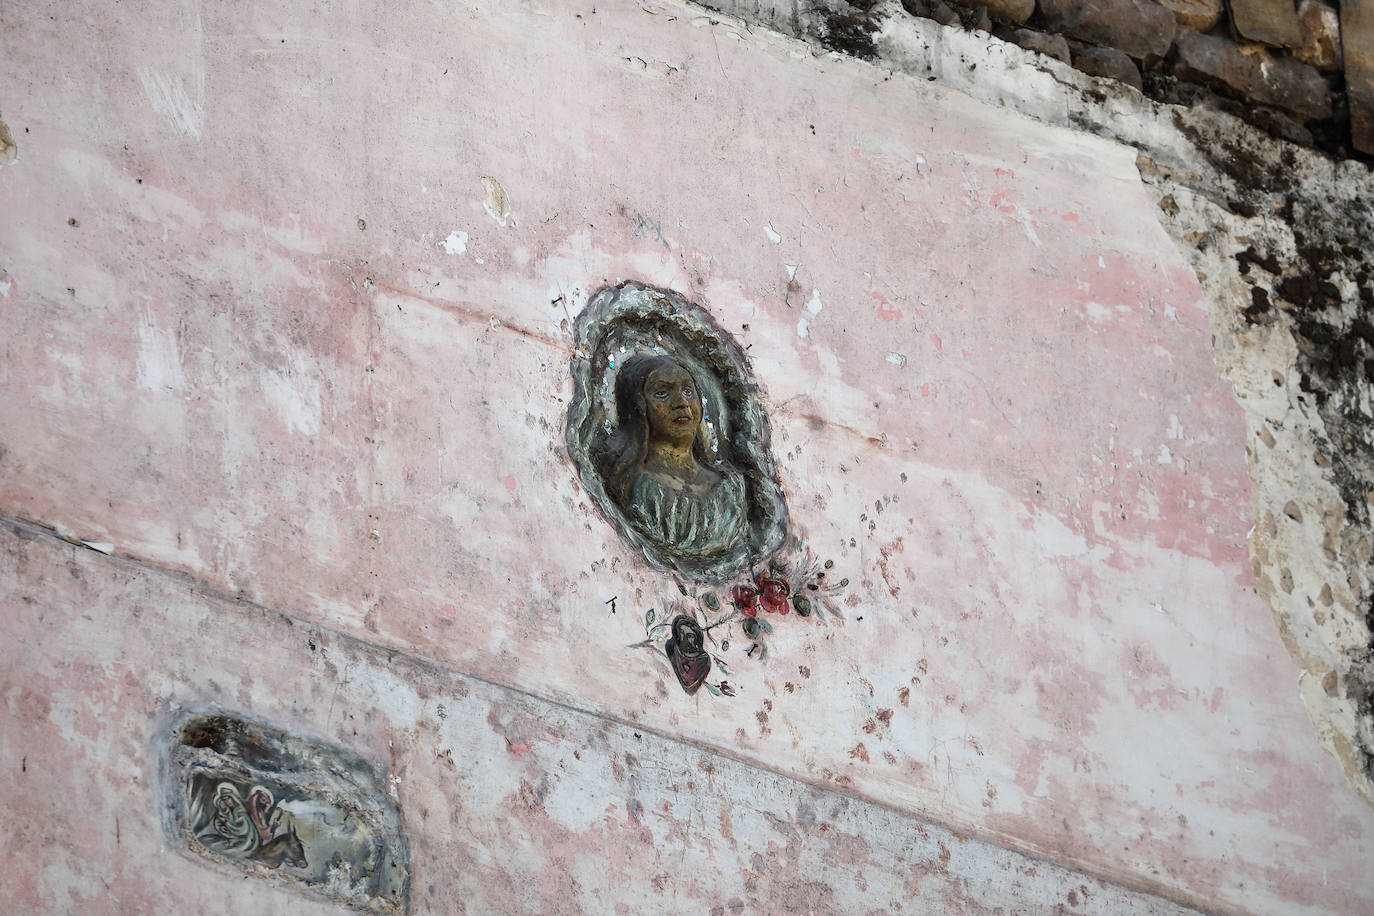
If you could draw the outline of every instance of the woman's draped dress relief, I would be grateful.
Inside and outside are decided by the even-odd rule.
[[[768,447],[768,429],[742,349],[703,310],[671,292],[628,283],[598,292],[578,320],[579,350],[572,367],[577,390],[569,413],[567,436],[570,452],[585,484],[610,523],[652,563],[697,581],[720,581],[747,569],[781,545],[786,513]]]

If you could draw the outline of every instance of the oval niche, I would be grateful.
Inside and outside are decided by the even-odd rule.
[[[770,449],[769,423],[743,349],[701,308],[673,291],[628,282],[598,290],[576,322],[577,347],[571,366],[576,390],[567,417],[566,442],[582,483],[608,522],[651,563],[691,580],[707,582],[726,580],[756,565],[782,546],[788,516]]]

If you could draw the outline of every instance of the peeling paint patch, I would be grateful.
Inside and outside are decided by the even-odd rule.
[[[773,244],[779,244],[783,241],[783,237],[772,228],[771,224],[765,224],[764,231],[766,235]]]
[[[160,328],[153,324],[150,316],[145,316],[138,329],[139,345],[137,368],[137,384],[142,389],[156,391],[168,390],[179,391],[184,389],[186,384],[175,335],[172,330]]]
[[[809,320],[802,318],[797,321],[797,335],[800,337],[805,338],[809,337]]]
[[[806,308],[813,314],[819,314],[823,308],[818,289],[813,288],[813,293],[811,298],[806,304]]]
[[[890,363],[899,367],[904,367],[907,362],[907,357],[901,353],[895,352],[891,352],[886,355],[886,360]]]
[[[510,200],[506,191],[498,180],[489,176],[484,176],[480,179],[484,189],[484,207],[487,213],[503,227],[513,226],[515,222],[512,213]]]
[[[320,394],[318,384],[304,373],[301,359],[297,356],[289,373],[272,372],[262,375],[262,385],[265,396],[289,430],[309,435],[316,435],[320,429]]]
[[[199,98],[195,101],[187,94],[182,78],[145,67],[138,73],[147,99],[154,112],[166,120],[178,135],[200,139],[204,121],[203,92],[198,93]]]
[[[17,146],[6,124],[0,120],[0,166],[12,163],[16,160],[18,151]]]
[[[453,255],[461,255],[465,253],[467,249],[468,233],[461,231],[455,230],[443,241],[442,246],[446,253]]]

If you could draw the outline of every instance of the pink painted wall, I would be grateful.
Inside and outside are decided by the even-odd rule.
[[[1123,914],[1184,913],[1162,901],[919,820],[652,733],[475,679],[451,675],[340,636],[6,525],[0,535],[0,635],[23,662],[0,707],[0,753],[9,766],[5,808],[14,825],[0,837],[0,850],[15,864],[3,879],[11,912],[288,914],[340,912],[264,880],[251,880],[178,853],[158,824],[161,788],[152,756],[166,741],[173,710],[207,704],[252,711],[305,736],[321,738],[369,757],[404,809],[411,850],[411,912],[431,913],[858,912],[985,913],[1051,910]]]
[[[1240,412],[1213,364],[1207,318],[1193,274],[1159,226],[1127,149],[1018,118],[960,95],[659,1],[545,8],[501,3],[265,12],[169,3],[99,11],[42,2],[8,13],[0,70],[18,160],[0,171],[0,315],[6,331],[0,406],[0,511],[378,647],[574,708],[1114,881],[1219,911],[1356,913],[1374,893],[1368,865],[1374,819],[1318,745],[1292,685],[1297,673],[1253,584],[1244,542],[1252,520]],[[852,581],[844,623],[780,620],[766,662],[732,655],[740,697],[684,696],[652,653],[623,648],[643,635],[636,618],[676,587],[636,559],[582,495],[561,441],[574,317],[594,289],[623,278],[672,287],[705,307],[748,348],[772,416],[776,455],[795,526]],[[24,656],[5,674],[12,729],[41,736],[52,716],[13,713],[41,659]],[[175,687],[147,692],[136,652],[120,674],[142,698],[118,717],[136,736]],[[295,721],[280,704],[219,684],[220,702]],[[157,655],[172,682],[199,662],[172,636]],[[484,175],[508,192],[512,213],[498,221],[484,204]],[[40,623],[20,616],[14,637],[39,646]],[[300,669],[278,688],[343,677]]]

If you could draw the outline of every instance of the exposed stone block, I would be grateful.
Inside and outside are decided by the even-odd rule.
[[[963,24],[958,13],[948,4],[941,0],[904,0],[903,7],[909,14],[922,18],[929,19],[948,27],[959,27]]]
[[[1355,148],[1366,153],[1374,154],[1374,0],[1345,0],[1341,7],[1340,20],[1346,81],[1351,117],[1352,142]]]
[[[1298,12],[1299,22],[1302,34],[1302,43],[1292,51],[1293,55],[1323,71],[1332,72],[1342,69],[1342,58],[1339,17],[1336,9],[1319,0],[1303,0]]]
[[[1279,110],[1265,106],[1254,106],[1250,113],[1249,119],[1252,124],[1265,130],[1271,134],[1297,144],[1308,146],[1314,145],[1314,138],[1311,132]]]
[[[1139,90],[1143,89],[1141,74],[1133,60],[1123,52],[1110,48],[1093,48],[1083,48],[1073,56],[1073,66],[1083,72],[1091,75],[1110,78],[1130,85]]]
[[[1223,83],[1251,100],[1283,109],[1305,119],[1323,119],[1331,116],[1332,108],[1328,86],[1319,73],[1310,65],[1285,57],[1275,57],[1259,45],[1240,46],[1222,37],[1204,35],[1185,29],[1180,34],[1177,41],[1178,57],[1175,73],[1181,79],[1202,79]]]
[[[988,13],[992,16],[1008,21],[1020,23],[1025,21],[1035,12],[1035,0],[954,0],[957,4],[971,8],[986,7]]]
[[[1035,30],[1022,28],[1015,30],[1005,37],[1011,41],[1023,48],[1057,59],[1067,64],[1071,61],[1070,49],[1066,39],[1060,35],[1041,32]]]
[[[1172,45],[1177,29],[1174,13],[1152,0],[1041,0],[1040,9],[1049,28],[1085,42],[1116,48],[1136,58],[1165,55]]]
[[[1231,0],[1230,4],[1233,21],[1238,32],[1245,38],[1275,46],[1295,47],[1301,44],[1302,38],[1295,9],[1292,0]]]
[[[942,0],[930,0],[929,9],[929,18],[947,27],[959,27],[962,23],[956,11]]]
[[[1161,4],[1173,12],[1179,26],[1193,29],[1200,32],[1207,32],[1219,22],[1224,10],[1221,0],[1160,0]]]

